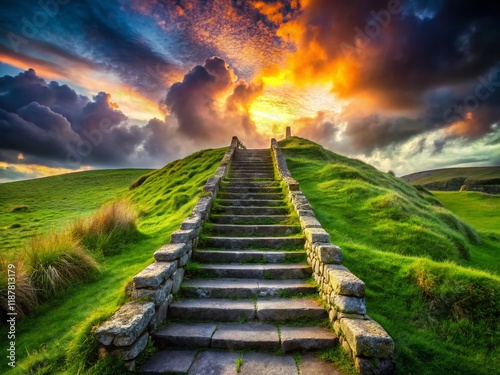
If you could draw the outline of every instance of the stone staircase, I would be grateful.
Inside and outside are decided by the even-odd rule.
[[[224,181],[212,208],[210,217],[204,228],[181,289],[181,298],[169,305],[168,324],[153,336],[156,347],[160,349],[140,370],[143,374],[265,374],[269,375],[280,374],[342,374],[332,364],[323,362],[307,352],[338,346],[338,338],[328,328],[327,313],[319,304],[314,285],[309,280],[312,271],[306,260],[304,242],[299,223],[289,207],[280,184],[276,178],[270,150],[254,150],[236,149],[229,175]]]

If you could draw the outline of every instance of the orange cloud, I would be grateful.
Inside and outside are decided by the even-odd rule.
[[[253,1],[252,4],[260,13],[264,15],[272,22],[279,24],[283,23],[284,18],[282,12],[284,6],[281,2],[271,3],[267,3],[263,1]]]

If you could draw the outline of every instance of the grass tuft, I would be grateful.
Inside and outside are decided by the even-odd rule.
[[[117,254],[124,243],[133,241],[137,238],[138,232],[136,226],[137,215],[129,202],[125,200],[119,200],[106,205],[101,208],[91,217],[84,219],[80,219],[74,222],[71,227],[71,231],[75,238],[79,240],[82,245],[91,250],[106,256]]]
[[[86,253],[76,239],[72,235],[68,230],[57,233],[54,232],[43,235],[33,236],[25,248],[22,257],[28,271],[33,286],[42,297],[49,297],[57,292],[66,288],[74,282],[87,279],[98,269],[98,264],[91,256]]]
[[[500,309],[500,293],[498,289],[498,279],[492,277],[484,272],[464,268],[458,269],[454,264],[441,264],[423,259],[414,262],[410,270],[410,275],[427,301],[430,313],[436,317],[458,321],[462,319],[467,319],[473,322],[486,322],[493,327],[498,325],[498,313]]]
[[[11,291],[15,292],[15,312],[17,312],[19,318],[23,318],[27,315],[29,311],[36,307],[39,303],[39,299],[37,291],[32,282],[29,273],[21,260],[10,261],[6,258],[0,258],[0,315],[4,323],[7,318],[8,304],[9,277],[11,282],[10,284],[15,286],[14,290],[10,287]],[[9,264],[11,265],[9,269]]]
[[[241,369],[241,367],[243,364],[243,358],[241,357],[237,357],[239,358],[235,358],[234,363],[235,361],[236,368],[236,372],[239,373],[240,373]]]

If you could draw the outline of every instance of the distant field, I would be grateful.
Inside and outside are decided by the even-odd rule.
[[[439,199],[444,206],[466,222],[472,225],[481,233],[482,241],[481,245],[471,245],[471,262],[482,269],[489,270],[500,275],[500,264],[498,260],[500,253],[500,245],[498,239],[500,239],[500,196],[497,196],[474,192],[445,192],[433,191],[432,193]]]
[[[447,208],[453,212],[458,216],[473,226],[481,232],[490,232],[500,234],[500,196],[496,196],[473,192],[443,192],[433,191],[433,193],[443,204]]]
[[[13,250],[18,247],[28,238],[38,231],[42,232],[52,229],[57,229],[76,217],[88,214],[99,207],[105,202],[127,191],[130,184],[138,177],[150,171],[143,169],[125,169],[120,170],[104,170],[88,171],[23,181],[0,184],[0,253]]]
[[[413,184],[425,185],[430,183],[446,181],[452,179],[452,178],[463,177],[467,179],[482,180],[487,179],[500,178],[500,167],[473,167],[469,168],[452,168],[424,171],[411,174],[401,177],[402,179]]]

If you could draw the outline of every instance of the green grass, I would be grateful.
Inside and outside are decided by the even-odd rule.
[[[38,232],[45,232],[53,228],[57,228],[80,216],[89,214],[107,201],[127,192],[130,182],[150,170],[141,169],[124,169],[122,170],[102,170],[73,173],[31,180],[0,184],[0,238],[0,254],[14,251],[22,245],[26,239]]]
[[[123,244],[120,254],[99,258],[100,271],[93,280],[76,282],[52,297],[17,324],[16,341],[18,367],[10,372],[5,360],[0,362],[0,373],[18,374],[33,373],[61,374],[90,373],[88,368],[95,359],[93,350],[95,346],[90,333],[93,326],[112,314],[126,299],[125,289],[133,276],[153,261],[153,253],[162,245],[168,242],[171,232],[179,228],[180,223],[190,212],[202,191],[202,186],[215,171],[226,149],[215,149],[198,152],[184,159],[173,162],[153,173],[136,188],[129,190],[129,185],[140,176],[138,171],[94,171],[0,185],[0,194],[9,198],[1,201],[2,213],[1,218],[3,227],[19,220],[18,216],[3,215],[13,207],[22,204],[31,206],[22,215],[33,214],[40,219],[40,225],[35,229],[42,232],[61,229],[83,214],[90,214],[106,201],[120,197],[129,198],[138,214],[137,224],[141,235],[135,242]],[[121,373],[109,362],[100,362],[92,373]],[[10,235],[11,254],[15,254],[25,239]],[[7,332],[4,325],[0,330],[1,337],[6,337]],[[75,347],[83,348],[79,356],[75,356]],[[5,341],[1,341],[1,350],[6,352]]]
[[[463,220],[472,225],[481,232],[490,232],[500,235],[500,196],[491,195],[475,192],[447,192],[433,191],[433,193],[445,207],[454,213]]]
[[[279,143],[289,167],[310,202],[323,227],[331,234],[332,242],[342,247],[345,265],[366,283],[366,298],[368,314],[385,328],[395,341],[395,358],[400,374],[436,375],[449,373],[477,375],[495,373],[500,360],[498,316],[500,312],[499,300],[500,278],[491,271],[482,271],[482,261],[476,257],[476,252],[484,255],[492,261],[491,269],[498,267],[498,257],[493,257],[500,250],[500,241],[492,237],[482,239],[474,228],[441,206],[436,198],[424,189],[412,186],[388,173],[383,173],[364,163],[337,155],[309,141],[293,137]],[[326,357],[338,359],[339,353],[327,353]],[[494,219],[495,225],[500,226],[498,219]]]
[[[500,239],[500,196],[491,195],[475,192],[443,192],[433,191],[433,193],[445,207],[451,211],[463,220],[472,225],[480,232],[483,242],[479,245],[471,245],[470,250],[472,263],[479,268],[500,274],[500,266],[498,260],[500,253],[500,249],[498,243]]]

